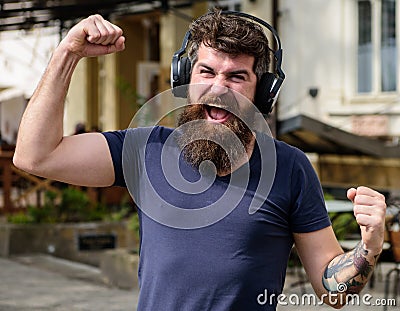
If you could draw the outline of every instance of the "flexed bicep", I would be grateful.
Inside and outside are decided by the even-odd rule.
[[[81,186],[110,186],[114,181],[114,169],[110,153],[107,142],[102,134],[98,133],[88,133],[77,135],[64,137],[57,148],[36,165],[32,167],[24,167],[23,169],[29,173],[41,176],[47,178]]]

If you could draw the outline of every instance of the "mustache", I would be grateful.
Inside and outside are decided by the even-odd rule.
[[[206,106],[210,106],[219,108],[224,109],[234,114],[238,115],[239,111],[239,104],[237,99],[231,90],[229,90],[225,93],[221,94],[207,93],[201,96],[197,100],[192,98],[189,93],[188,98],[188,104],[193,105],[198,104]]]

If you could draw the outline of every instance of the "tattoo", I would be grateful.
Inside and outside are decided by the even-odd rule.
[[[360,243],[359,243],[355,250],[354,255],[354,265],[358,273],[362,275],[362,277],[367,278],[368,278],[369,275],[373,268],[373,266],[369,264],[369,263],[365,257],[366,256],[368,255],[368,251],[364,249],[362,244]]]
[[[328,292],[336,293],[339,292],[345,292],[350,294],[359,293],[367,282],[372,272],[378,257],[378,255],[371,258],[364,246],[363,243],[359,243],[352,251],[339,255],[330,262],[323,275],[322,281],[325,288]],[[342,291],[344,287],[345,291]]]

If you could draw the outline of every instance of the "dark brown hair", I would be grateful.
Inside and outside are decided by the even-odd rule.
[[[197,61],[199,48],[202,43],[206,46],[231,55],[238,55],[243,54],[255,57],[253,70],[259,80],[263,73],[268,71],[270,60],[270,50],[268,46],[268,40],[261,26],[247,19],[235,15],[225,14],[221,14],[221,10],[216,9],[202,16],[191,24],[190,29],[192,35],[188,55],[193,66]]]

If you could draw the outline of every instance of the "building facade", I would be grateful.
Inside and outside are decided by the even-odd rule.
[[[274,114],[270,117],[274,121],[279,137],[279,127],[287,120],[301,116],[317,120],[326,126],[380,143],[384,146],[398,147],[400,134],[400,64],[399,60],[400,28],[400,1],[396,0],[227,0],[216,3],[225,9],[240,10],[263,19],[277,28],[283,47],[283,68],[286,76]],[[81,61],[74,74],[66,103],[64,131],[67,135],[73,133],[75,125],[79,122],[85,123],[88,130],[95,127],[105,131],[126,128],[136,113],[148,99],[170,88],[170,67],[172,54],[181,46],[183,37],[191,20],[203,14],[217,2],[213,1],[167,1],[168,6],[161,10],[154,10],[150,3],[141,5],[141,10],[130,14],[109,15],[110,19],[122,28],[127,39],[126,50],[120,53]],[[392,149],[388,157],[365,149],[339,155],[324,151],[315,143],[306,151],[316,153],[316,167],[323,183],[345,186],[361,183],[392,191],[400,190],[400,169],[398,149]],[[365,167],[376,167],[371,175],[365,171]],[[350,150],[349,145],[342,149]],[[310,133],[316,136],[322,133]]]

